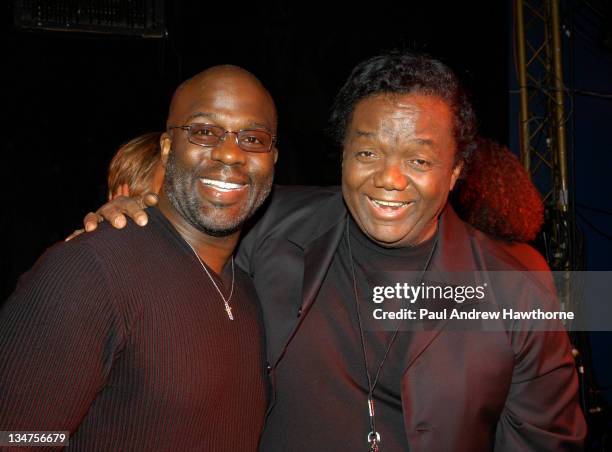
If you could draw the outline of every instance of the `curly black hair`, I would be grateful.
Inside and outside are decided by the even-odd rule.
[[[454,190],[452,203],[461,218],[482,231],[500,240],[511,242],[525,242],[534,240],[544,221],[544,206],[539,192],[532,182],[528,173],[514,154],[506,147],[492,140],[480,138],[475,141],[477,149],[474,153],[464,178]]]
[[[441,62],[429,56],[407,52],[392,51],[364,61],[357,65],[339,92],[333,105],[330,120],[330,133],[339,144],[344,144],[345,134],[352,114],[358,102],[366,97],[380,93],[403,94],[418,93],[440,97],[450,106],[454,119],[454,135],[457,146],[457,161],[468,161],[474,148],[473,140],[476,134],[476,121],[473,108],[463,87],[451,69]]]

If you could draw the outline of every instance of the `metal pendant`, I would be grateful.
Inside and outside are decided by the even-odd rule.
[[[371,431],[368,435],[368,442],[370,445],[370,452],[380,452],[379,446],[380,440],[381,438],[379,433],[377,432]]]
[[[229,319],[231,320],[235,320],[234,319],[231,308],[228,302],[224,300],[225,308],[227,314]]]

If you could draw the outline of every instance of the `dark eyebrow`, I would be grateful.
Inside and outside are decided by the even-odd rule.
[[[372,132],[363,131],[358,129],[359,130],[355,130],[355,134],[359,137],[373,137],[375,134]]]
[[[195,112],[188,116],[187,121],[191,121],[193,119],[201,117],[204,118],[211,119],[215,119],[215,115],[211,113],[199,112]]]
[[[434,143],[431,139],[416,138],[412,140],[411,141],[419,145],[427,146],[429,147],[433,147]]]
[[[205,119],[214,120],[213,121],[217,119],[217,115],[213,113],[205,112],[196,112],[187,117],[187,123],[194,119],[201,118]],[[243,129],[247,129],[251,128],[258,129],[264,129],[271,132],[272,129],[267,125],[256,121],[252,121],[247,124]]]
[[[255,122],[251,122],[250,124],[249,122],[248,128],[263,129],[270,131],[271,131],[271,129],[268,125],[261,123]]]
[[[433,140],[429,139],[421,138],[415,138],[410,141],[418,145],[430,147],[433,147],[434,143]],[[370,138],[375,136],[376,134],[373,132],[369,132],[357,129],[354,133],[358,137],[363,137]]]

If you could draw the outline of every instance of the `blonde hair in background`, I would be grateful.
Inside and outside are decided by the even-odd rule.
[[[114,156],[110,164],[108,172],[108,196],[109,200],[120,194],[128,194],[123,192],[122,188],[126,185],[130,196],[140,196],[151,191],[157,191],[154,186],[154,175],[161,161],[160,138],[162,132],[150,132],[137,137],[122,145]]]

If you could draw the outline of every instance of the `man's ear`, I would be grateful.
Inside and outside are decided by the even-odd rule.
[[[172,140],[170,136],[167,132],[164,132],[160,138],[161,160],[161,165],[165,168],[167,160],[171,147]]]
[[[464,163],[465,162],[461,161],[457,163],[453,169],[451,177],[450,187],[449,188],[449,192],[452,191],[456,183],[460,176],[463,169]]]
[[[274,164],[276,164],[278,157],[278,150],[275,145],[272,151],[274,154],[273,153]]]

